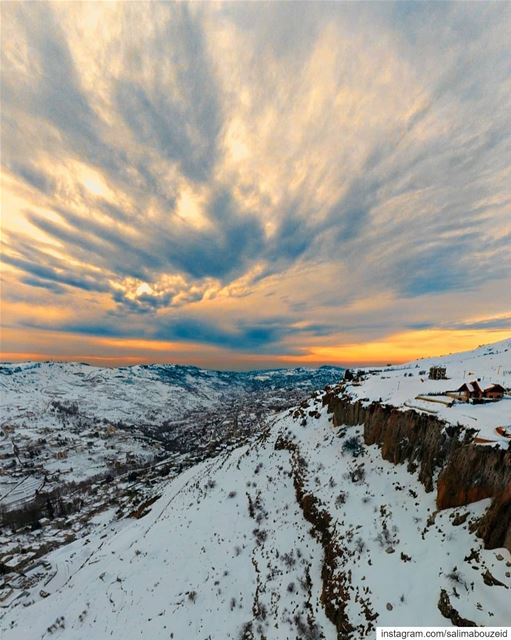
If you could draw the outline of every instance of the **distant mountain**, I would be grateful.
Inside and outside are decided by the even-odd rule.
[[[181,418],[193,409],[210,408],[243,395],[257,393],[278,395],[279,391],[292,390],[303,394],[339,381],[343,375],[343,368],[335,367],[275,369],[244,372],[216,371],[181,365],[140,365],[116,368],[101,368],[78,363],[46,362],[0,364],[1,406],[3,420],[14,418],[20,410],[38,413],[45,410],[53,400],[63,404],[75,404],[88,415],[131,424]]]
[[[335,367],[280,369],[239,372],[212,371],[191,366],[171,365],[146,365],[117,368],[99,368],[80,363],[29,362],[0,365],[0,509],[8,509],[10,521],[23,522],[28,518],[27,511],[42,513],[49,510],[41,496],[52,496],[52,513],[63,510],[53,498],[60,491],[67,495],[74,490],[74,485],[120,474],[172,456],[172,470],[181,469],[242,443],[261,432],[270,416],[277,411],[300,402],[314,390],[342,380],[343,370]]]

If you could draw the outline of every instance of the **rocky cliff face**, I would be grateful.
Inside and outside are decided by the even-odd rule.
[[[396,464],[406,462],[410,471],[418,470],[418,478],[428,491],[437,490],[437,508],[442,509],[459,506],[486,498],[492,498],[491,506],[480,521],[477,532],[483,539],[487,548],[505,547],[511,551],[511,448],[506,451],[495,447],[479,446],[473,443],[474,431],[460,426],[449,425],[435,416],[417,412],[413,410],[401,411],[394,407],[375,402],[366,406],[360,401],[354,402],[338,388],[324,395],[323,403],[333,415],[334,426],[363,424],[365,444],[379,444],[383,458]]]

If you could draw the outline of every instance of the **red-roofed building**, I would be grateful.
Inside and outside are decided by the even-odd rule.
[[[504,387],[499,384],[492,384],[484,390],[483,395],[485,398],[497,400],[503,398],[505,390]]]
[[[458,390],[457,388],[457,393],[464,397],[467,402],[471,400],[480,400],[483,396],[483,391],[476,380],[468,383],[464,383]]]

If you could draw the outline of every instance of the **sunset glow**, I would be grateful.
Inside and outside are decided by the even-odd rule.
[[[215,368],[245,368],[330,363],[350,365],[397,363],[418,357],[470,349],[511,335],[511,99],[510,50],[511,7],[510,3],[179,3],[1,3],[2,158],[2,356],[3,360],[66,359],[108,365],[174,361]]]

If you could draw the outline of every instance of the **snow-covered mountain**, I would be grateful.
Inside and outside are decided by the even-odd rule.
[[[335,367],[277,369],[246,372],[216,371],[181,365],[140,365],[116,368],[102,368],[79,363],[49,362],[28,362],[14,364],[0,363],[0,408],[4,421],[26,414],[40,416],[53,401],[69,406],[74,404],[89,416],[94,416],[114,422],[121,421],[127,424],[160,423],[167,419],[178,419],[193,410],[213,407],[244,394],[260,392],[278,397],[278,391],[290,390],[308,392],[339,380],[342,376],[343,368]]]
[[[299,402],[313,390],[342,379],[343,369],[335,367],[280,369],[246,372],[222,372],[177,365],[146,365],[117,368],[100,368],[77,363],[28,362],[0,365],[0,508],[24,508],[44,486],[45,493],[69,483],[80,483],[150,463],[174,453],[174,467],[179,468],[241,442],[261,429],[266,415]]]
[[[477,493],[451,508],[438,508],[438,494],[424,483],[422,466],[429,464],[435,485],[451,464],[463,464],[468,455],[475,473],[481,460],[490,464],[494,483],[506,482],[510,454],[501,441],[480,446],[463,423],[458,427],[460,407],[472,414],[488,405],[457,404],[440,416],[405,403],[419,394],[440,393],[467,369],[509,386],[511,341],[488,348],[432,361],[433,365],[445,364],[450,381],[422,381],[418,372],[431,366],[428,361],[357,375],[354,380],[313,394],[308,401],[274,415],[249,442],[165,477],[141,475],[118,482],[113,505],[88,518],[85,537],[75,519],[62,523],[62,536],[68,527],[76,527],[76,538],[16,570],[11,567],[45,538],[41,530],[25,531],[10,563],[5,564],[0,629],[3,640],[58,638],[73,640],[114,637],[189,640],[260,640],[373,638],[375,625],[510,625],[511,553],[504,546],[493,548],[479,531],[488,511],[498,507],[501,526],[511,509],[511,497],[499,494],[497,506],[490,485],[482,501]],[[509,424],[511,398],[507,396],[491,405],[495,424]],[[375,419],[384,440],[368,444],[368,426],[356,423],[363,414]],[[416,439],[410,455],[405,444],[410,435],[428,437],[422,450]],[[144,501],[132,503],[142,484],[152,492]],[[435,428],[440,454],[429,459],[429,446],[435,446]],[[405,465],[394,450],[409,456]],[[350,416],[343,425],[336,420],[340,415]],[[412,380],[418,389],[400,386]],[[9,543],[9,532],[4,532],[2,543]]]

